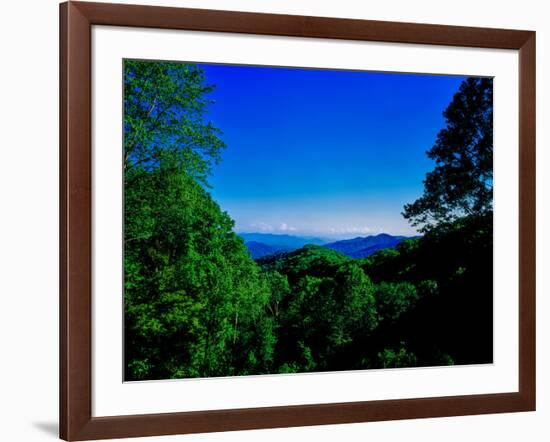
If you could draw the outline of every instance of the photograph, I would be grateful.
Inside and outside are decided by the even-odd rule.
[[[247,65],[127,59],[123,60],[124,317],[124,381],[137,381],[466,365],[493,363],[493,78],[487,77]]]
[[[550,295],[550,228],[550,148],[550,86],[550,30],[544,3],[465,0],[452,9],[434,0],[382,2],[265,0],[30,0],[2,3],[5,69],[1,69],[3,138],[1,276],[2,393],[4,413],[0,442],[127,440],[218,442],[344,441],[547,442],[550,418],[550,389],[544,375],[550,368]]]

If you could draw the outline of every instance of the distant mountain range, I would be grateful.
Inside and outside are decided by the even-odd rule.
[[[314,237],[297,236],[282,234],[281,235],[264,233],[242,233],[238,234],[244,239],[246,245],[250,252],[253,259],[261,258],[270,255],[283,252],[288,252],[299,249],[308,244],[319,245],[323,245],[330,241],[325,239]]]
[[[283,252],[290,252],[301,248],[308,244],[323,246],[336,251],[353,258],[364,258],[382,249],[394,247],[404,240],[418,237],[394,236],[382,233],[381,234],[331,242],[331,240],[317,237],[308,237],[289,235],[282,235],[262,233],[240,233],[253,259],[256,259]]]
[[[324,244],[324,246],[353,258],[364,258],[380,250],[387,248],[392,248],[396,246],[405,239],[412,239],[415,237],[397,236],[381,233],[383,234],[373,235],[365,237],[358,237],[351,239],[338,241],[327,244]]]

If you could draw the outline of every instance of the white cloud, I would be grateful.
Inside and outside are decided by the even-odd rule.
[[[351,233],[364,234],[373,232],[373,230],[367,226],[360,227],[356,226],[345,226],[347,227],[336,228],[332,228],[330,229],[331,233],[342,234],[349,234]]]
[[[284,231],[296,231],[296,228],[288,225],[287,223],[281,223],[279,227],[279,230]]]

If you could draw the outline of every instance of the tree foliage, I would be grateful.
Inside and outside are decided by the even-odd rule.
[[[222,142],[214,136],[216,132],[209,123],[203,121],[206,99],[203,95],[211,89],[203,85],[203,75],[196,67],[170,63],[126,62],[127,83],[125,125],[126,152],[125,185],[125,309],[126,379],[150,379],[225,375],[237,373],[260,372],[267,369],[274,343],[271,331],[271,319],[262,314],[270,299],[268,288],[240,238],[233,231],[233,221],[216,204],[203,186],[210,164],[216,161]]]
[[[492,210],[493,169],[492,163],[493,153],[493,83],[491,78],[469,78],[463,82],[444,113],[446,127],[439,132],[435,144],[427,153],[428,157],[435,161],[436,165],[433,171],[428,173],[424,181],[424,194],[414,202],[405,206],[403,215],[415,226],[423,226],[425,231],[442,222],[451,222],[465,216],[484,213]]]
[[[392,349],[385,349],[381,352],[378,353],[378,364],[383,368],[391,368],[412,367],[417,365],[417,360],[416,356],[412,353],[407,351],[403,346],[396,351]]]
[[[221,160],[221,150],[226,146],[220,138],[222,132],[205,119],[205,112],[212,101],[207,98],[214,86],[208,85],[203,71],[195,65],[179,63],[126,60],[124,80],[124,164],[125,170],[138,167],[148,170],[158,166],[162,158],[167,156],[176,161],[179,168],[186,171],[188,175],[204,184],[213,166]]]

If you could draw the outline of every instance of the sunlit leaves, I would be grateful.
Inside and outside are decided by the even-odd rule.
[[[206,113],[209,103],[208,94],[213,90],[213,86],[207,84],[203,71],[197,65],[181,63],[132,60],[126,60],[124,66],[124,170],[140,167],[149,170],[159,165],[160,161],[168,156],[174,160],[192,177],[205,185],[212,166],[219,162],[224,144],[220,137],[221,131],[216,128],[206,118]]]

